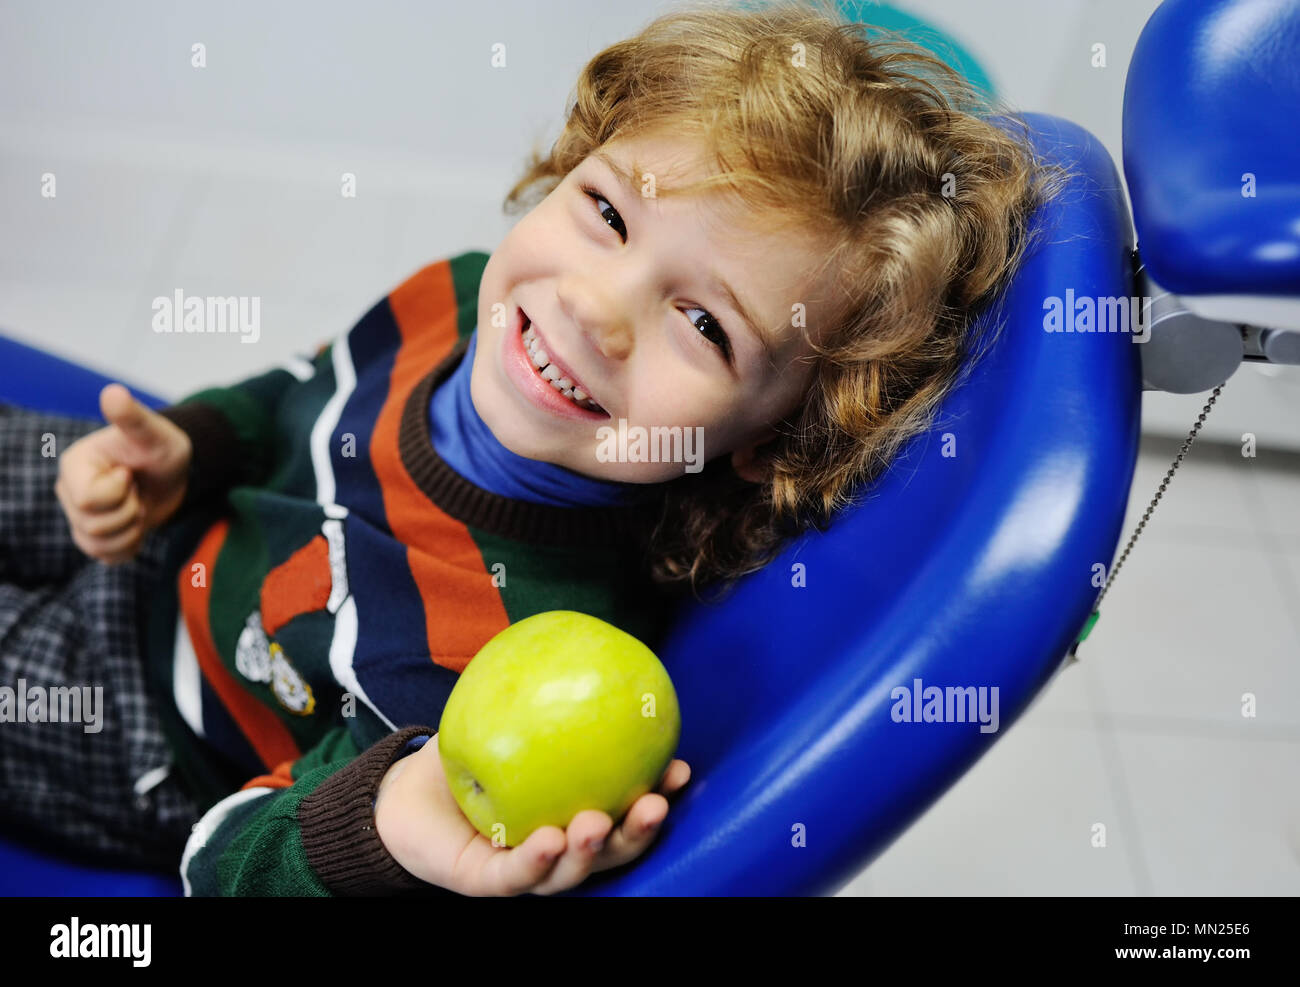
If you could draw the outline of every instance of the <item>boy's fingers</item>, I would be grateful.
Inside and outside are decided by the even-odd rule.
[[[113,563],[126,561],[134,557],[144,531],[138,523],[116,535],[102,538],[89,538],[74,533],[74,542],[87,554],[104,562]]]
[[[101,512],[97,512],[86,517],[80,526],[83,533],[91,538],[106,538],[117,534],[142,520],[140,502],[136,489],[132,486],[121,506]]]
[[[667,800],[660,796],[648,794],[637,801],[607,839],[605,847],[597,860],[595,870],[603,870],[622,865],[636,858],[653,842],[668,811]]]
[[[64,495],[71,494],[71,506],[78,511],[97,512],[115,508],[120,505],[126,494],[131,478],[131,471],[118,465],[108,469],[88,464],[83,467],[72,466],[64,484]]]
[[[686,761],[679,759],[674,759],[667,768],[657,790],[664,794],[669,794],[683,787],[689,780],[691,776],[691,771]]]
[[[120,504],[125,497],[132,478],[131,471],[124,466],[116,466],[94,477],[87,493],[87,505],[82,509],[99,512],[114,508]]]
[[[143,446],[150,446],[158,439],[158,432],[152,417],[154,413],[131,395],[128,389],[119,384],[110,384],[101,391],[100,398],[101,412],[109,423],[117,426],[133,443]]]
[[[575,815],[566,832],[567,849],[555,864],[554,868],[540,885],[531,889],[532,893],[547,895],[577,886],[589,875],[597,861],[604,855],[613,825],[610,815],[598,810],[584,810]],[[599,848],[591,846],[593,840],[602,844]]]
[[[491,872],[488,894],[512,896],[535,891],[536,886],[546,879],[564,852],[564,833],[558,827],[546,826],[534,831],[520,846],[506,850],[494,847],[484,841],[491,856],[484,869]]]

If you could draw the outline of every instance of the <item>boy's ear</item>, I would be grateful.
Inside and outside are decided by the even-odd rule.
[[[778,436],[775,430],[769,428],[766,435],[754,442],[736,449],[732,454],[732,466],[735,473],[743,479],[752,483],[762,483],[766,478],[766,471],[758,464],[756,451],[760,446],[765,445]]]

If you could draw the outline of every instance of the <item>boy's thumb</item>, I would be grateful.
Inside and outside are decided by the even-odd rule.
[[[106,421],[119,427],[131,440],[144,444],[152,443],[158,437],[151,418],[151,411],[134,398],[124,386],[119,384],[110,384],[101,391],[100,398],[101,411]]]

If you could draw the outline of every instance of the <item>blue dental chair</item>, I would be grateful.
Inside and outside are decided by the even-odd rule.
[[[1092,567],[1113,562],[1137,460],[1142,389],[1196,390],[1206,372],[1218,384],[1245,358],[1285,361],[1300,318],[1300,201],[1296,184],[1269,187],[1264,217],[1224,208],[1219,162],[1248,157],[1258,174],[1299,174],[1297,153],[1281,130],[1300,97],[1300,76],[1290,65],[1300,48],[1300,12],[1282,2],[1169,0],[1152,16],[1135,52],[1125,97],[1124,166],[1134,210],[1130,221],[1116,164],[1092,135],[1066,119],[1027,113],[1038,149],[1077,174],[1064,194],[1034,217],[1046,235],[1006,294],[980,317],[1004,325],[997,343],[945,403],[934,429],[912,441],[890,471],[826,532],[802,537],[719,606],[686,605],[660,653],[677,687],[684,724],[679,753],[694,769],[652,849],[632,866],[595,875],[569,895],[823,895],[837,892],[935,802],[1023,712],[1070,656],[1098,596]],[[87,868],[0,837],[0,894],[177,894],[177,878]],[[98,418],[97,395],[107,378],[0,337],[0,401]],[[1044,332],[1045,298],[1128,298],[1157,283],[1181,302],[1144,347],[1127,332]],[[919,707],[926,687],[998,690],[997,730],[974,722],[899,722],[892,713]],[[1248,67],[1276,88],[1247,90],[1240,81]],[[1243,44],[1242,22],[1271,46]],[[1230,27],[1227,14],[1246,8],[1257,14]],[[1235,363],[1225,344],[1224,324],[1235,330]],[[135,391],[155,408],[167,401]]]

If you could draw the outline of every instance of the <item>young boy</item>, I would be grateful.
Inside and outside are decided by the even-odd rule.
[[[513,850],[494,847],[471,827],[448,793],[433,735],[455,678],[486,640],[512,622],[543,610],[576,609],[609,620],[657,648],[678,586],[725,582],[762,565],[792,532],[826,520],[932,412],[966,358],[968,315],[1011,276],[1037,186],[1024,146],[986,122],[947,107],[905,67],[962,88],[946,67],[918,51],[884,52],[824,14],[795,3],[768,11],[708,10],[668,15],[588,63],[563,135],[511,191],[507,204],[536,183],[549,190],[489,257],[472,252],[423,268],[317,354],[229,388],[207,389],[155,414],[114,384],[100,394],[106,425],[0,413],[0,446],[26,479],[0,496],[0,523],[29,516],[43,570],[0,572],[10,591],[66,577],[85,581],[62,607],[85,606],[87,626],[116,635],[110,647],[50,647],[79,633],[38,608],[10,621],[23,652],[4,673],[40,666],[53,684],[99,668],[119,669],[117,702],[130,727],[111,745],[0,746],[5,763],[36,778],[49,801],[26,812],[24,822],[126,854],[134,831],[173,841],[192,820],[181,867],[188,894],[553,893],[643,853],[690,769],[678,759],[617,826],[602,812],[580,812],[565,830],[542,828]],[[703,436],[706,469],[694,474],[681,462],[610,458],[606,428],[679,427]],[[58,543],[40,487],[54,476],[32,453],[41,428],[79,441],[62,453],[55,489],[76,547],[109,565],[78,566],[66,536]],[[99,806],[77,800],[75,776],[98,763],[118,772]],[[139,606],[139,641],[121,615]],[[178,771],[165,771],[160,723]],[[124,796],[123,761],[141,801]]]
[[[671,176],[692,161],[689,143],[648,137],[612,143],[578,168],[508,235],[491,257],[471,253],[429,266],[404,283],[308,365],[278,369],[232,388],[204,390],[159,415],[113,385],[101,397],[108,425],[67,450],[56,489],[79,547],[106,562],[127,558],[142,532],[228,492],[231,516],[212,524],[176,568],[184,633],[177,633],[163,586],[150,593],[146,662],[184,721],[169,731],[193,788],[204,783],[208,744],[255,778],[208,810],[188,843],[183,868],[190,893],[376,893],[415,889],[422,881],[476,895],[571,888],[590,872],[626,862],[646,848],[667,808],[662,796],[643,796],[616,830],[603,812],[581,813],[565,833],[550,826],[510,851],[494,848],[469,825],[447,790],[435,744],[410,744],[411,763],[391,762],[414,739],[431,736],[454,679],[485,641],[509,623],[545,609],[582,609],[657,643],[665,614],[663,594],[645,578],[644,539],[657,516],[659,488],[687,463],[601,461],[598,425],[696,427],[744,470],[756,435],[791,409],[804,382],[790,368],[806,350],[797,331],[766,342],[720,308],[734,332],[709,340],[659,287],[665,257],[682,273],[716,267],[764,326],[778,323],[787,299],[816,295],[798,276],[816,262],[812,243],[719,242],[703,212],[681,201],[639,202],[623,184],[618,172]],[[626,249],[582,184],[594,182],[624,207],[639,248]],[[580,406],[546,380],[552,362],[600,404],[601,412]],[[677,760],[663,779],[666,793],[683,785],[689,770]],[[701,300],[726,297],[701,284]]]

